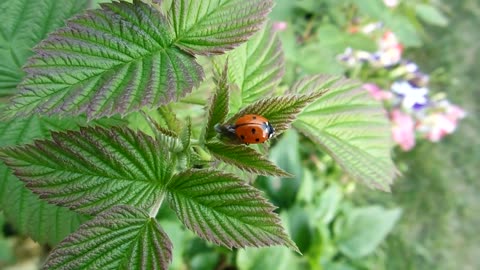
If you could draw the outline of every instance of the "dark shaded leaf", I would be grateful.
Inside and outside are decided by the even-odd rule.
[[[0,8],[2,16],[2,22],[0,26],[0,96],[16,94],[17,84],[21,81],[24,73],[21,68],[32,54],[32,47],[45,38],[47,34],[59,27],[64,26],[64,21],[87,7],[89,0],[68,1],[46,0],[39,1],[23,0],[2,0],[0,4]]]

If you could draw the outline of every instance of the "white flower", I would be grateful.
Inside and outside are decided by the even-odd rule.
[[[385,0],[383,1],[385,5],[392,8],[397,6],[398,5],[400,1],[398,0]]]
[[[428,101],[427,97],[428,89],[423,87],[420,88],[414,87],[406,81],[402,81],[400,82],[396,82],[392,84],[391,89],[393,92],[403,97],[402,104],[404,108],[409,109],[413,109],[415,105],[425,105]]]

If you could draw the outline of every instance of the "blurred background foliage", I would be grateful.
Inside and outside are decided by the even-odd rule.
[[[314,149],[311,142],[293,130],[286,133],[273,143],[269,158],[296,177],[291,179],[260,177],[253,183],[263,190],[278,209],[284,223],[303,254],[303,257],[281,247],[259,249],[229,250],[206,243],[184,229],[168,208],[162,208],[158,218],[175,245],[172,269],[321,269],[344,270],[367,269],[480,269],[480,237],[477,232],[480,227],[480,183],[478,179],[480,155],[479,85],[480,81],[475,64],[480,63],[480,31],[480,3],[476,0],[444,1],[438,0],[426,1],[404,0],[394,9],[388,9],[382,0],[355,1],[349,0],[276,0],[277,4],[271,15],[273,22],[286,22],[286,28],[279,32],[287,60],[287,69],[284,80],[285,87],[303,75],[317,73],[352,75],[337,57],[349,47],[373,52],[377,46],[374,40],[364,35],[352,35],[347,30],[353,20],[371,19],[381,21],[396,34],[405,48],[404,56],[414,61],[425,72],[432,75],[430,87],[447,93],[450,100],[467,111],[468,117],[461,122],[456,133],[446,137],[439,143],[420,141],[411,152],[394,151],[395,159],[402,173],[389,193],[374,191],[354,182],[342,172],[329,156]],[[37,247],[30,240],[18,236],[0,214],[0,224],[5,229],[0,238],[0,269],[34,269],[50,247]],[[377,80],[388,74],[374,74]],[[24,263],[28,258],[35,258],[31,264]],[[357,74],[360,79],[373,74]]]

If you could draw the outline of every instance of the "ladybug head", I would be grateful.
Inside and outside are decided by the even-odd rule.
[[[268,122],[266,122],[265,125],[266,125],[266,129],[268,133],[268,137],[269,139],[273,137],[275,134],[275,130],[272,125]]]

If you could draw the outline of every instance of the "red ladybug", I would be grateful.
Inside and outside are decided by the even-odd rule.
[[[252,114],[248,114],[241,117],[235,122],[234,129],[235,134],[243,143],[248,144],[254,144],[263,143],[269,139],[275,134],[275,130],[269,123],[267,119],[259,115]]]

